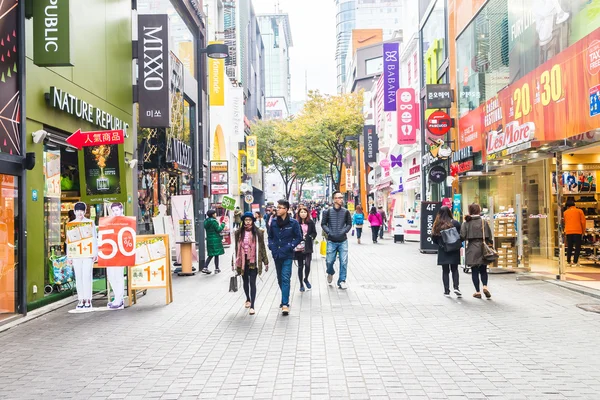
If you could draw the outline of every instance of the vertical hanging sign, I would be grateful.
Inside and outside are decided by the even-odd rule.
[[[399,43],[383,43],[384,79],[384,111],[389,112],[396,111],[396,93],[399,88]]]
[[[233,115],[232,122],[233,126],[232,133],[231,137],[233,142],[243,142],[245,133],[244,132],[244,97],[243,88],[239,87],[233,87],[229,92],[231,97],[232,111]]]
[[[376,162],[377,156],[378,150],[379,152],[378,145],[378,136],[376,133],[376,129],[375,125],[365,125],[363,129],[364,141],[366,149],[365,150],[365,161],[368,163],[372,162]]]
[[[258,171],[257,143],[257,136],[247,136],[246,139],[247,164],[247,173],[250,174],[257,173]]]
[[[416,103],[416,97],[415,90],[411,88],[402,88],[397,91],[397,143],[401,145],[406,145],[415,144],[417,141],[417,132],[419,129],[419,118],[418,103]]]
[[[216,59],[208,58],[209,80],[209,106],[225,106],[224,81],[224,73],[225,59]],[[208,44],[219,44],[223,42],[211,42]]]
[[[33,56],[35,65],[48,67],[51,66],[72,66],[71,59],[69,0],[37,0],[32,2],[33,10],[33,28],[34,48]]]
[[[169,51],[168,44],[169,40],[168,15],[162,14],[158,15],[138,15],[138,91],[139,113],[139,127],[144,128],[163,128],[170,127],[171,115],[169,83]]]

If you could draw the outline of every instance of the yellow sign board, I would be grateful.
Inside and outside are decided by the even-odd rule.
[[[136,302],[136,294],[138,290],[164,288],[166,291],[166,304],[173,302],[170,263],[171,258],[168,235],[138,235],[136,238],[136,258],[135,265],[129,268],[129,278],[128,282],[130,297],[130,306],[131,304],[131,299]]]
[[[208,58],[209,80],[209,102],[210,106],[225,106],[225,86],[224,75],[225,59],[216,59]],[[210,42],[210,44],[219,43],[217,42]]]
[[[258,166],[257,143],[257,136],[246,136],[246,149],[247,157],[246,155],[247,163],[247,174],[253,174],[258,172]]]

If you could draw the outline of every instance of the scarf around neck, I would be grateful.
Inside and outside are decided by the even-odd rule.
[[[244,236],[241,236],[238,245],[236,263],[236,267],[244,270],[247,259],[250,264],[256,264],[257,253],[256,240],[255,236],[252,233],[252,229],[246,229],[240,233]]]

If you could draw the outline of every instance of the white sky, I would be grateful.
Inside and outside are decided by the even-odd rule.
[[[280,12],[288,13],[292,32],[293,46],[290,51],[291,75],[291,93],[292,101],[305,100],[305,70],[308,76],[308,90],[318,90],[326,94],[336,94],[337,90],[335,56],[336,34],[336,8],[334,0],[252,0],[256,14],[275,12],[275,6],[278,2]]]

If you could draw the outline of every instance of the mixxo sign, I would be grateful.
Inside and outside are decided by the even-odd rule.
[[[35,65],[48,67],[53,66],[72,66],[71,59],[70,32],[69,0],[36,0],[31,2],[33,15],[33,29],[34,47],[33,57]]]
[[[168,44],[169,40],[168,15],[162,14],[158,15],[138,15],[138,80],[139,124],[141,128],[165,128],[170,126],[171,116],[171,111],[169,97],[169,51]]]

